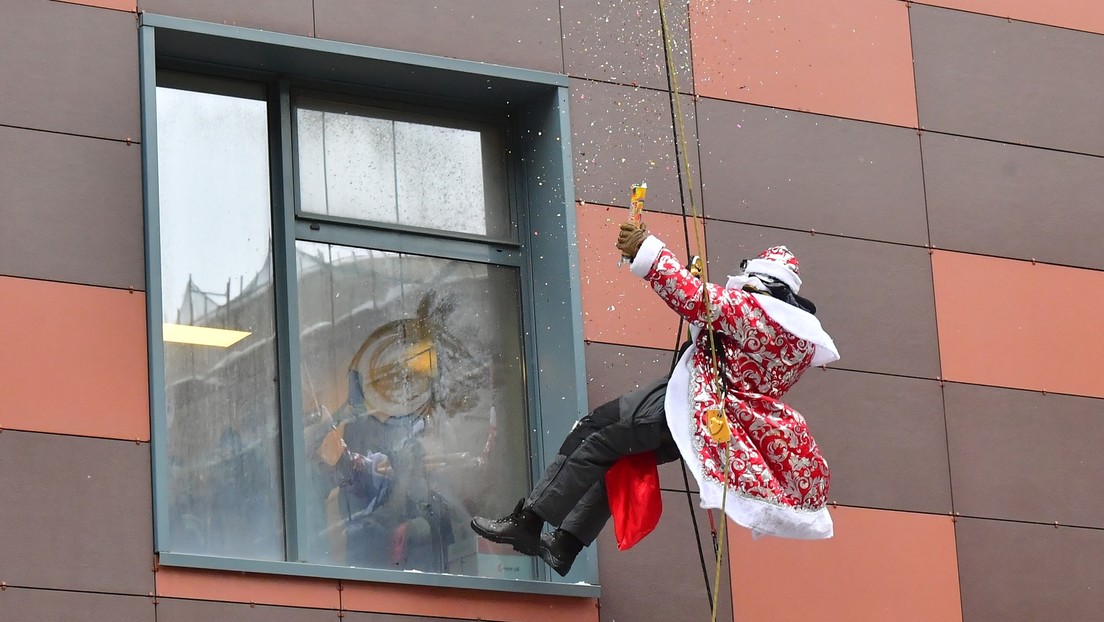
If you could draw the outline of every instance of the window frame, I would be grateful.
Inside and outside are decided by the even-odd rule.
[[[181,70],[266,83],[268,91],[273,246],[276,290],[277,349],[286,555],[295,560],[306,539],[297,532],[305,510],[295,486],[307,477],[299,410],[298,305],[293,252],[296,240],[359,246],[424,255],[432,244],[432,256],[518,267],[520,275],[526,382],[530,411],[531,479],[535,479],[578,417],[587,410],[568,107],[568,79],[563,75],[195,21],[144,13],[139,24],[143,191],[146,240],[146,284],[154,519],[154,549],[162,565],[222,570],[586,597],[599,596],[595,547],[586,549],[567,578],[545,571],[543,580],[519,580],[336,566],[296,561],[265,561],[174,552],[167,549],[169,504],[166,407],[162,325],[160,237],[156,120],[157,70]],[[507,167],[509,209],[517,239],[503,240],[396,225],[375,226],[323,215],[300,213],[295,185],[292,102],[298,91],[414,103],[429,100],[462,116],[489,106],[499,115],[513,117],[506,138],[513,152]]]

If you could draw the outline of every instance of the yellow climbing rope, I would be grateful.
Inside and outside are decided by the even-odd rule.
[[[720,403],[707,412],[707,428],[714,441],[724,446],[723,472],[723,490],[721,508],[722,518],[716,553],[711,609],[711,621],[716,622],[717,616],[719,588],[727,522],[726,508],[730,462],[730,445],[731,433],[726,414],[726,395],[717,353],[717,347],[713,326],[713,310],[709,297],[708,260],[698,263],[702,285],[702,299],[706,316],[706,327],[716,390]],[[665,0],[658,0],[665,58],[676,120],[675,127],[676,139],[682,159],[694,235],[695,248],[699,257],[705,257],[701,234],[701,225],[694,198],[692,173],[686,147],[685,125],[681,107],[681,102],[666,15]]]

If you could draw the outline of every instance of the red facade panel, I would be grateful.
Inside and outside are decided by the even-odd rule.
[[[135,12],[137,0],[61,0],[59,1],[75,4],[79,4],[97,7],[131,12]]]
[[[289,606],[337,610],[341,607],[339,584],[337,580],[250,574],[176,568],[161,566],[155,574],[156,584],[156,593],[159,597]]]
[[[940,251],[931,255],[935,287],[942,377],[955,381],[1087,396],[1104,397],[1104,383],[1096,363],[1104,346],[1104,332],[1098,330],[1095,320],[1104,301],[1104,272]]]
[[[710,0],[695,0],[691,5],[691,27],[696,89],[698,95],[912,127],[917,125],[907,4],[896,0],[833,0],[811,3],[804,0],[773,0],[723,3]]]
[[[150,438],[145,299],[144,293],[5,277],[0,277],[0,339],[0,375],[6,379],[0,395],[0,428],[144,441]]]
[[[619,252],[615,246],[619,223],[627,218],[628,210],[598,205],[579,205],[576,211],[579,248],[584,334],[586,340],[662,349],[674,349],[677,338],[678,318],[650,288],[646,282],[630,272],[627,262],[618,268]],[[681,257],[685,259],[683,217],[666,214],[652,213],[644,216],[648,229],[670,246]]]
[[[954,523],[951,517],[839,507],[831,511],[835,522],[835,537],[822,541],[801,541],[766,538],[754,541],[745,530],[734,528],[728,554],[732,560],[732,585],[735,620],[769,620],[773,622],[802,622],[815,619],[846,620],[891,620],[895,622],[952,622],[962,620],[955,540]]]

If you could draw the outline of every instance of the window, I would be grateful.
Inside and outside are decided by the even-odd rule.
[[[560,439],[583,408],[579,318],[567,163],[563,78],[479,65],[341,44],[339,56],[320,41],[145,15],[142,26],[151,374],[157,549],[163,563],[226,569],[584,595],[594,594],[594,564],[580,563],[582,575],[561,580],[533,559],[476,538],[468,526],[472,516],[504,514],[526,492],[543,461],[544,437]],[[263,66],[249,66],[250,50],[264,50]]]

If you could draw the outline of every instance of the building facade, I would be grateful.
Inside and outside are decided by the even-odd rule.
[[[1096,485],[1103,471],[1104,392],[1095,355],[1104,345],[1096,314],[1104,295],[1104,209],[1104,10],[1097,1],[968,0],[491,2],[8,0],[0,32],[0,619],[150,622],[207,620],[498,621],[709,620],[714,568],[712,522],[677,463],[660,467],[664,512],[657,530],[630,551],[619,551],[609,527],[563,580],[532,560],[480,543],[465,526],[473,514],[505,515],[585,410],[666,373],[680,340],[677,317],[618,261],[614,241],[634,183],[648,182],[645,222],[682,257],[705,256],[715,282],[766,247],[784,243],[799,257],[806,294],[843,355],[838,364],[809,371],[787,400],[805,415],[832,469],[833,539],[816,543],[753,538],[738,528],[724,533],[717,620],[961,621],[1099,620],[1104,607],[1104,521]]]

